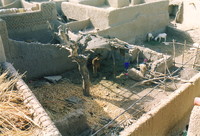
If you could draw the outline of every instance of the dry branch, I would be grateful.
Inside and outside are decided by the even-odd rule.
[[[163,76],[163,77],[148,79],[149,80],[144,80],[140,82],[136,83],[132,86],[131,87],[131,88],[142,85],[149,83],[161,84],[159,82],[161,82],[160,80],[165,80],[169,79],[172,80],[176,80],[187,83],[193,83],[193,81],[188,80],[184,80],[180,78],[168,76]],[[158,82],[154,82],[156,81],[160,81]]]
[[[82,83],[83,93],[85,96],[89,96],[90,94],[90,79],[88,70],[87,66],[87,62],[90,54],[91,52],[87,50],[86,49],[88,45],[88,42],[92,40],[90,35],[80,35],[78,36],[73,33],[68,29],[60,25],[58,28],[58,33],[55,33],[60,39],[64,45],[60,46],[60,47],[65,49],[69,51],[70,53],[69,57],[75,62],[78,64],[78,68],[80,73],[82,77]],[[81,41],[84,40],[84,42]],[[75,39],[77,40],[74,40]]]

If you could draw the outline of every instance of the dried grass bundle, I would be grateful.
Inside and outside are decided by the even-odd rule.
[[[32,135],[33,129],[35,127],[34,123],[32,119],[32,115],[29,112],[27,108],[23,103],[23,100],[21,94],[16,90],[15,90],[14,86],[18,79],[17,77],[13,77],[9,78],[8,79],[7,74],[6,72],[0,75],[0,135],[3,136],[25,136]]]

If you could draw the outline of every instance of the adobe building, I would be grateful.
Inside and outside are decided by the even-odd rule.
[[[149,32],[156,34],[159,32],[164,32],[166,27],[169,22],[169,18],[168,9],[169,1],[163,0],[165,1],[140,1],[136,0],[129,2],[129,0],[69,0],[69,2],[62,2],[61,7],[64,14],[66,16],[70,19],[80,21],[89,20],[89,24],[82,28],[85,32],[89,33],[93,33],[97,32],[100,35],[104,37],[116,37],[122,40],[130,43],[134,43],[141,40],[144,40]]]

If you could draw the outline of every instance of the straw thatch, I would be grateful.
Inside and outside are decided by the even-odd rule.
[[[33,131],[35,127],[35,124],[32,119],[32,116],[28,111],[27,107],[23,104],[23,100],[21,94],[16,90],[15,89],[15,83],[17,82],[18,78],[8,78],[7,73],[4,73],[0,75],[0,135],[3,136],[28,136],[33,135]]]

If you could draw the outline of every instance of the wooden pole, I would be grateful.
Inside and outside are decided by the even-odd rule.
[[[184,56],[186,45],[186,39],[184,42],[183,52],[182,57],[182,67],[184,63]]]
[[[140,51],[138,51],[137,56],[137,69],[139,66],[139,57]]]
[[[193,65],[193,69],[195,67],[198,56],[199,49],[199,45],[196,50],[195,57]]]
[[[167,64],[166,59],[164,56],[165,65],[165,69],[164,74],[166,75],[167,68]],[[166,92],[166,76],[163,77],[165,77],[164,80],[164,89]]]
[[[175,54],[176,56],[175,49],[176,51],[175,46],[175,40],[173,38],[173,54],[174,66],[175,64]]]
[[[167,64],[167,62],[165,58],[165,63],[166,69],[170,76],[171,78],[172,76],[172,75]],[[172,79],[173,83],[177,90],[177,88],[178,88],[176,84],[174,79]],[[165,74],[166,76],[166,73]]]
[[[113,73],[114,79],[116,76],[116,67],[115,56],[114,52],[115,54],[114,50],[115,51],[113,48],[115,47],[111,47],[112,51],[111,49],[112,54],[111,52],[112,56],[113,62]]]

